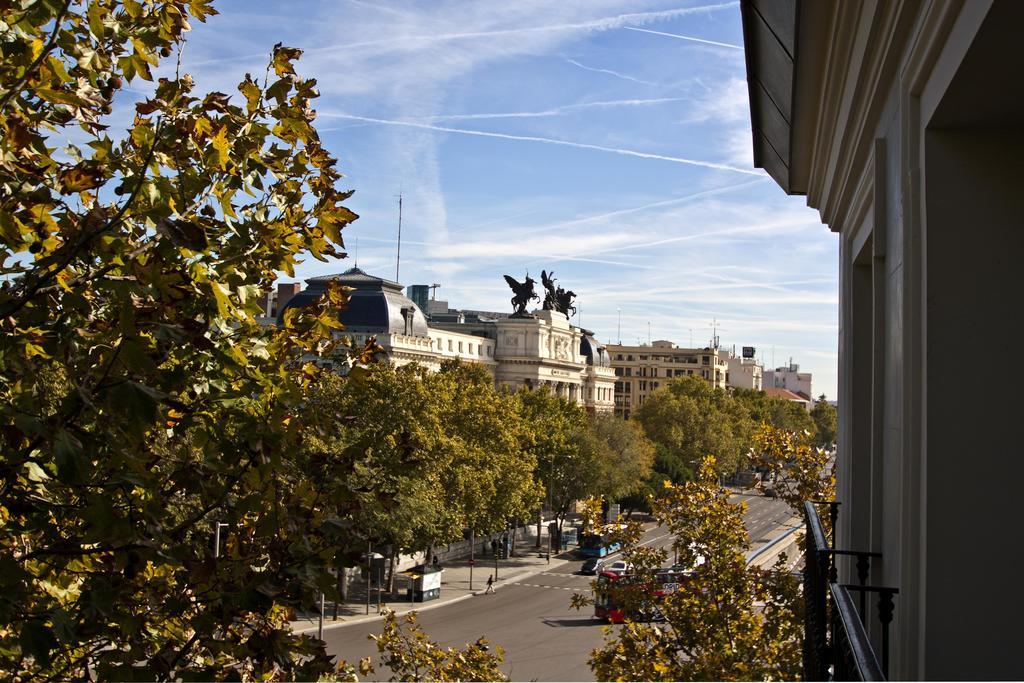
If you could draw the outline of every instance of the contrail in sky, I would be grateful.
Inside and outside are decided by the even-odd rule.
[[[611,70],[607,69],[590,67],[582,64],[572,59],[566,59],[567,62],[584,70],[600,73],[608,74],[618,78],[646,85],[654,86],[656,83],[649,82]]]
[[[636,151],[534,136],[524,136],[455,128],[405,121],[384,119],[337,113],[322,113],[319,115],[330,118],[339,118],[387,125],[416,128],[441,132],[519,141],[534,142],[607,152],[625,156],[666,161],[681,164],[758,176],[763,176],[761,171],[712,162]]]
[[[534,111],[441,115],[422,117],[422,119],[436,121],[513,118],[533,118],[558,116],[570,111],[593,108],[605,108],[648,105],[682,101],[690,99],[679,97],[663,98],[632,99],[585,102],[565,105],[546,110]]]
[[[727,48],[743,51],[743,46],[714,41],[688,36],[652,30],[633,27],[622,27],[626,30],[634,31],[669,37],[706,44]]]

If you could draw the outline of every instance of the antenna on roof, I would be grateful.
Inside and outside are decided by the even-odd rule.
[[[396,273],[395,282],[399,281],[400,258],[401,246],[401,237],[402,215],[402,207],[403,199],[401,191],[398,196],[398,234],[397,245],[396,268]]]
[[[354,258],[355,262],[355,267],[358,268],[358,237],[356,237],[355,240]]]

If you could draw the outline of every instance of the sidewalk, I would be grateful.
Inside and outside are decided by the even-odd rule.
[[[380,603],[400,615],[413,611],[423,611],[467,599],[483,593],[486,588],[487,577],[495,573],[495,563],[492,555],[476,558],[472,573],[472,590],[470,586],[470,568],[468,558],[443,564],[441,594],[439,598],[425,602],[409,602],[406,596],[407,577],[396,572],[395,580],[396,592],[390,596],[383,594]],[[498,560],[498,577],[494,584],[494,590],[500,590],[502,586],[552,569],[578,559],[572,550],[546,558],[546,553],[539,553],[532,544],[528,545],[524,543],[516,547],[516,556]],[[349,597],[347,601],[338,605],[338,621],[333,620],[334,603],[328,602],[325,606],[324,631],[341,627],[380,619],[377,609],[377,592],[371,590],[369,615],[367,615],[365,586],[360,586]],[[294,633],[317,633],[319,614],[302,614],[290,624]]]

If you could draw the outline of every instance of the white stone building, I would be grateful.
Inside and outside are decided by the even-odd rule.
[[[789,365],[763,370],[763,388],[784,389],[802,395],[807,399],[813,399],[812,386],[812,372],[800,372],[799,365],[790,361]]]
[[[744,358],[728,351],[723,351],[723,357],[727,366],[727,372],[726,383],[728,387],[755,390],[761,390],[764,386],[764,370],[760,363],[754,358]]]
[[[587,331],[573,326],[561,312],[540,310],[525,319],[496,315],[492,318],[475,311],[470,323],[461,313],[448,314],[446,302],[429,302],[444,306],[444,321],[431,326],[421,310],[402,292],[402,285],[353,268],[341,274],[307,279],[308,287],[277,307],[279,318],[288,307],[309,305],[319,298],[330,280],[353,288],[348,306],[340,317],[348,335],[360,344],[373,335],[384,350],[383,358],[398,365],[416,363],[436,371],[444,360],[454,359],[481,364],[494,376],[496,385],[513,390],[546,386],[557,394],[582,405],[591,412],[610,412],[614,405],[614,373],[607,350]]]

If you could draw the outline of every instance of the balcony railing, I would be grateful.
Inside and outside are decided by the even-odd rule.
[[[804,588],[805,603],[804,680],[869,681],[887,681],[889,658],[889,627],[893,618],[894,596],[899,592],[896,588],[867,585],[871,558],[881,558],[881,553],[836,549],[834,531],[840,503],[833,501],[805,501],[804,508],[806,522]],[[869,593],[877,594],[882,656],[880,663],[866,630],[867,598]],[[837,581],[836,556],[856,557],[858,585],[841,584]],[[818,514],[817,505],[829,505],[828,532]],[[855,601],[851,593],[858,593],[859,600]]]

